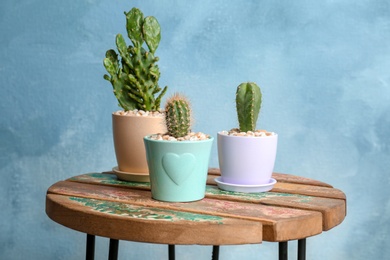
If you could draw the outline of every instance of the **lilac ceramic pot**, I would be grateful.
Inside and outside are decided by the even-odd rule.
[[[219,165],[221,173],[221,181],[225,183],[247,185],[259,185],[269,183],[274,167],[277,149],[277,142],[278,136],[275,134],[270,136],[258,137],[230,136],[219,132],[217,141],[218,145],[218,151]]]

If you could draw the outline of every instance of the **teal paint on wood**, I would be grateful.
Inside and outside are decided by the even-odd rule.
[[[170,210],[166,210],[149,207],[144,207],[131,205],[123,203],[119,203],[108,201],[76,197],[70,197],[69,199],[73,201],[80,203],[94,210],[104,213],[120,215],[127,216],[132,218],[160,220],[165,221],[179,221],[183,220],[188,221],[202,222],[203,221],[216,223],[223,224],[223,219],[222,217],[207,215],[191,213]]]
[[[287,197],[296,198],[300,202],[304,203],[312,201],[312,197],[303,195],[283,193],[270,192],[260,193],[245,193],[226,191],[220,189],[216,186],[212,185],[206,185],[206,196],[211,195],[225,196],[227,198],[237,198],[241,200],[253,201],[257,201],[261,199],[268,198],[283,197]],[[69,178],[73,181],[86,182],[97,183],[111,185],[117,185],[127,187],[139,188],[146,189],[150,189],[150,183],[131,182],[118,180],[116,176],[112,174],[96,173],[89,173]]]
[[[242,200],[253,201],[268,198],[282,197],[299,198],[301,202],[309,202],[312,198],[313,197],[303,195],[295,194],[282,193],[272,192],[252,193],[248,193],[236,192],[222,190],[215,186],[207,185],[206,191],[206,195],[215,195],[229,197],[234,198],[238,198]]]

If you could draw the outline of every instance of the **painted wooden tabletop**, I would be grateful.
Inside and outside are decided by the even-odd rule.
[[[316,235],[329,230],[343,222],[346,215],[346,196],[342,191],[322,182],[288,174],[274,173],[273,176],[278,182],[270,192],[249,194],[236,192],[229,192],[218,189],[214,180],[219,174],[219,170],[210,167],[206,190],[206,196],[203,200],[187,203],[175,203],[161,202],[151,199],[150,184],[119,181],[116,176],[110,172],[100,173],[90,173],[76,176],[64,181],[57,182],[48,189],[46,200],[46,213],[52,220],[69,228],[85,233],[117,239],[142,242],[169,244],[189,244],[212,245],[245,244],[259,243],[266,241],[276,242],[300,239]]]

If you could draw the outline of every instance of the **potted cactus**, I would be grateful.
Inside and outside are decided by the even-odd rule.
[[[236,93],[236,107],[239,125],[239,128],[226,131],[219,132],[217,141],[218,145],[218,155],[221,177],[216,179],[218,186],[223,189],[236,191],[249,192],[266,191],[272,188],[276,181],[271,178],[275,162],[277,147],[277,141],[278,137],[276,133],[270,132],[263,130],[256,130],[256,126],[261,106],[262,98],[262,94],[258,84],[251,82],[239,84]]]
[[[204,198],[208,169],[209,160],[213,138],[200,132],[197,133],[191,132],[191,122],[192,122],[190,105],[187,99],[183,95],[175,94],[166,101],[165,110],[165,120],[167,129],[167,133],[149,135],[144,138],[148,165],[150,174],[150,179],[152,195],[155,200],[174,202],[182,202],[195,201]]]
[[[132,45],[127,46],[124,38],[121,34],[117,34],[116,39],[116,46],[119,53],[112,49],[107,51],[103,63],[108,73],[104,75],[104,79],[108,80],[112,85],[114,94],[118,101],[119,105],[123,110],[115,112],[112,115],[114,145],[118,166],[113,169],[119,178],[124,180],[139,181],[149,181],[143,138],[146,135],[165,131],[164,117],[160,107],[161,100],[167,90],[167,86],[161,89],[158,83],[160,75],[159,68],[157,64],[158,58],[154,55],[161,39],[161,33],[160,26],[156,18],[151,16],[145,17],[141,11],[136,8],[132,8],[129,12],[125,12],[127,34],[131,41]]]

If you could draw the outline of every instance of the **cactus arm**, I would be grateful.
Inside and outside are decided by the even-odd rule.
[[[143,86],[143,85],[139,83],[135,77],[131,75],[129,75],[129,79],[132,84],[133,88],[129,89],[129,95],[137,104],[138,108],[146,111],[150,111],[151,109],[151,103],[149,99],[148,101],[148,96],[145,92],[146,90]]]
[[[115,95],[119,103],[119,107],[120,106],[126,111],[132,110],[136,109],[136,104],[134,101],[128,94],[125,90],[126,89],[130,88],[127,84],[126,86],[123,80],[118,78],[118,79],[111,82],[113,86],[114,95]]]
[[[168,87],[166,86],[165,86],[161,93],[158,96],[155,101],[155,108],[153,109],[158,110],[161,104],[161,100],[162,98],[166,93]]]
[[[152,92],[151,94],[154,94],[152,95],[156,94],[162,90],[158,85],[156,86],[155,87]]]
[[[140,84],[134,76],[130,75],[129,74],[129,79],[132,84],[133,88],[129,89],[129,96],[139,105],[137,105],[139,109],[142,109],[146,111],[157,110],[159,109],[159,106],[156,106],[154,97],[155,91],[154,89],[159,87],[157,86],[153,86],[149,88],[144,87],[144,85]]]
[[[119,69],[118,60],[114,60],[115,55],[112,55],[112,52],[106,54],[107,57],[103,60],[104,65],[107,71],[110,75],[110,76],[106,74],[104,75],[104,79],[110,81],[113,87],[113,91],[118,101],[120,106],[126,110],[131,110],[135,109],[135,104],[133,100],[129,97],[126,94],[126,89],[129,89],[129,86],[127,86],[123,77],[123,75]]]
[[[127,65],[131,68],[133,68],[133,62],[132,62],[127,48],[126,43],[122,35],[120,34],[119,33],[116,37],[116,45],[120,55]]]
[[[191,122],[191,111],[189,103],[187,99],[179,94],[176,94],[169,99],[168,98],[165,108],[165,117],[166,125],[168,130],[168,134],[176,138],[180,137],[184,137],[186,135],[190,132]]]
[[[118,71],[117,68],[110,58],[105,58],[103,61],[103,63],[107,71],[111,76],[112,77],[116,77],[117,71]],[[105,75],[104,78],[110,81],[110,79],[108,75]],[[106,78],[107,76],[108,78],[108,79]]]
[[[111,81],[111,79],[109,75],[105,74],[104,73],[103,77],[105,80],[110,81]]]
[[[109,74],[113,77],[114,76],[116,76],[119,69],[119,63],[117,55],[115,51],[113,50],[108,50],[106,53],[106,57],[103,61],[104,66]]]
[[[158,109],[160,106],[162,97],[165,95],[168,88],[166,85],[163,90],[162,90],[158,96],[155,101],[155,106],[156,108],[154,109]]]
[[[126,19],[126,27],[128,35],[134,46],[138,48],[141,47],[144,41],[143,39],[142,30],[143,20],[144,22],[143,14],[140,10],[136,8],[132,8],[127,14],[125,11]]]
[[[168,86],[165,86],[158,96],[157,95],[156,102],[156,103],[160,104],[161,102],[162,97],[164,96],[168,89]],[[158,108],[159,107],[161,106],[156,104]],[[159,90],[157,92],[161,90],[161,88],[159,88]]]
[[[244,83],[240,84],[237,88],[236,97],[236,106],[239,124],[239,128],[241,132],[255,131],[257,121],[261,106],[262,96],[260,89],[255,83],[247,82],[249,83]]]
[[[126,111],[128,111],[133,110],[137,108],[137,106],[134,100],[130,98],[129,97],[127,94],[122,91],[113,91],[116,93],[114,93],[117,99],[118,99],[119,105],[121,107]]]
[[[149,69],[149,72],[154,81],[156,81],[156,83],[159,79],[160,75],[159,69],[157,65],[153,65],[155,66],[151,66]],[[156,59],[155,57],[156,61],[158,60],[157,56]]]
[[[118,71],[119,65],[118,56],[116,52],[113,50],[111,49],[106,52],[106,58],[110,60],[113,64],[115,67],[115,71]]]
[[[143,26],[143,35],[146,43],[150,51],[153,55],[158,47],[158,46],[161,39],[161,31],[160,26],[156,18],[152,17],[153,16],[149,16],[145,18]]]

